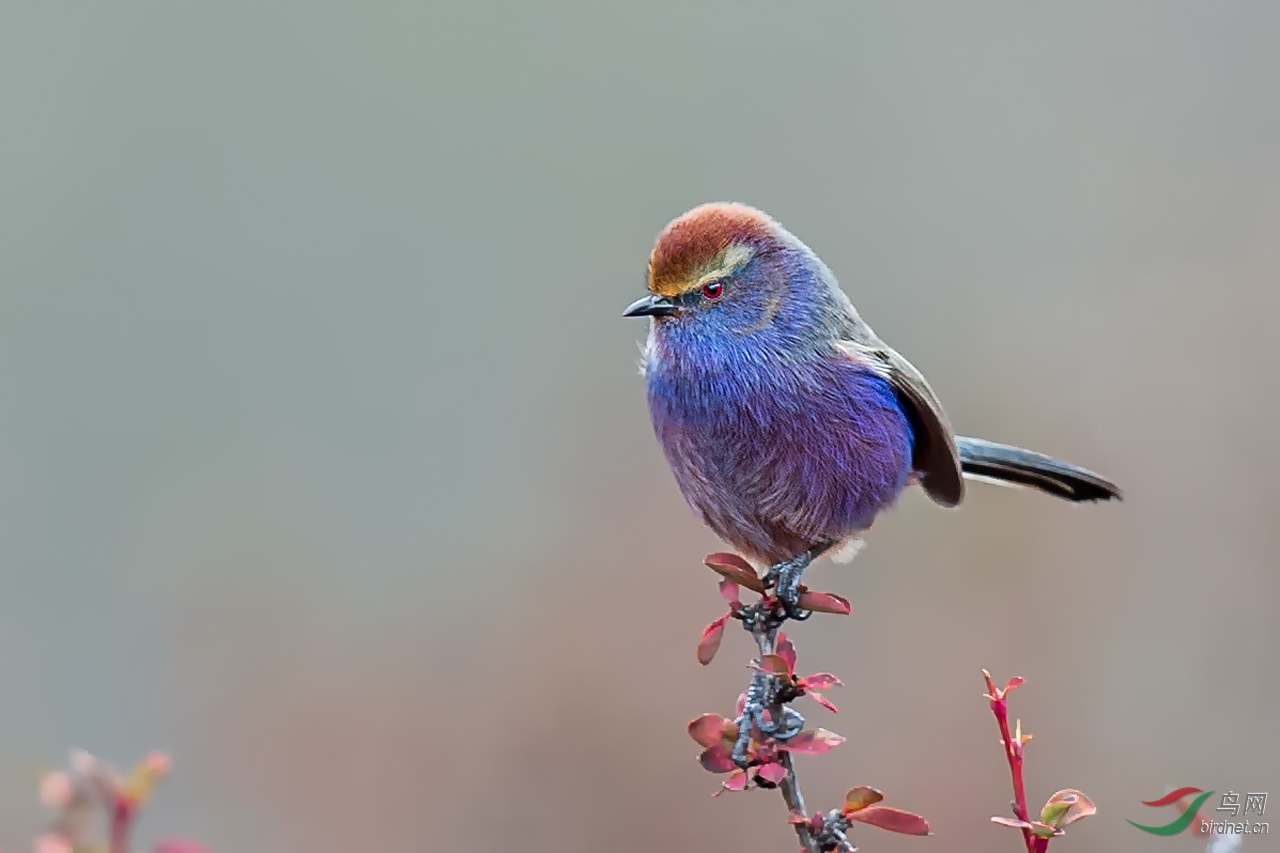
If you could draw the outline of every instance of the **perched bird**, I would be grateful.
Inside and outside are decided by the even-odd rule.
[[[800,575],[813,559],[857,539],[906,487],[918,482],[933,501],[949,508],[962,502],[965,476],[1030,487],[1073,502],[1120,498],[1119,487],[1098,474],[1026,449],[955,435],[936,396],[917,369],[879,339],[859,315],[830,270],[811,249],[764,212],[742,204],[714,203],[698,206],[669,223],[658,236],[648,263],[648,294],[625,308],[624,317],[652,317],[642,363],[653,427],[684,498],[714,532],[746,556],[770,567],[766,576],[789,613],[797,617]]]

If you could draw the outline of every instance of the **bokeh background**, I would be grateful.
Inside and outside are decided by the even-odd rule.
[[[666,221],[701,201],[732,198],[768,209],[826,258],[875,329],[928,374],[959,430],[1050,451],[1118,478],[1125,503],[1083,508],[978,484],[961,511],[942,511],[914,492],[881,521],[855,564],[813,568],[811,581],[854,599],[854,619],[817,618],[795,631],[803,666],[842,674],[839,717],[808,713],[851,739],[832,754],[800,765],[811,805],[829,807],[851,783],[873,784],[934,822],[934,840],[861,832],[864,850],[1018,850],[1018,837],[987,822],[1008,807],[1008,780],[978,669],[1029,678],[1014,707],[1034,734],[1027,779],[1036,801],[1068,785],[1092,793],[1101,811],[1062,844],[1095,852],[1199,850],[1204,841],[1147,837],[1123,822],[1164,816],[1139,804],[1177,786],[1280,794],[1277,661],[1280,302],[1280,4],[1236,2],[874,4],[820,2],[226,3],[4,3],[0,16],[0,847],[21,849],[42,820],[33,779],[74,745],[125,763],[158,746],[176,754],[176,775],[152,808],[140,840],[180,831],[236,853],[375,850],[794,850],[779,799],[765,791],[714,800],[683,724],[704,710],[728,711],[746,676],[747,640],[732,634],[710,669],[692,657],[698,631],[722,609],[702,556],[718,544],[683,506],[650,432],[636,360],[644,324],[618,315],[641,290],[650,241]]]

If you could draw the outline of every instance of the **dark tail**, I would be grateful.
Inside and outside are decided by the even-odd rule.
[[[1121,491],[1117,485],[1097,474],[1077,466],[1028,450],[970,437],[956,436],[955,441],[960,456],[962,472],[968,476],[987,478],[1007,484],[1026,486],[1074,502],[1121,499]]]

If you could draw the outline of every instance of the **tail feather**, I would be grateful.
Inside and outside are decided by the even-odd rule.
[[[970,437],[956,436],[955,440],[961,463],[961,468],[966,477],[1029,487],[1074,502],[1122,499],[1121,491],[1116,484],[1091,471],[1033,451]]]

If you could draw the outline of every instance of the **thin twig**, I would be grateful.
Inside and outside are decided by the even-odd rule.
[[[762,609],[756,619],[744,620],[744,626],[751,634],[756,643],[761,656],[773,653],[778,629],[786,617],[776,615]],[[778,786],[789,812],[807,816],[805,803],[791,755],[784,751],[779,761],[788,773]],[[802,848],[808,853],[821,853],[821,848],[810,830],[808,823],[798,822],[793,825]],[[773,720],[780,720],[781,706],[770,708]]]
[[[1002,698],[992,705],[999,727],[1010,769],[1014,794],[1013,811],[1017,819],[1025,822],[1029,821],[1022,770],[1022,747],[1009,731],[1006,701]],[[1022,827],[1025,848],[1031,853],[1035,851],[1035,837],[1029,828]]]
[[[788,770],[788,775],[779,785],[780,792],[789,811],[807,814],[803,795],[795,771],[791,755],[788,753],[783,755],[780,762]],[[819,853],[819,848],[816,841],[812,836],[807,823],[796,823],[795,827],[797,835],[802,847],[809,853]]]

